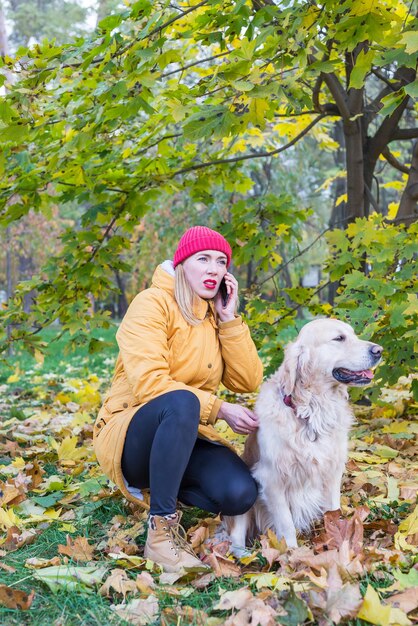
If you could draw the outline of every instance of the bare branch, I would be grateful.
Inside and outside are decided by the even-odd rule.
[[[391,152],[387,146],[381,153],[389,164],[396,169],[404,173],[408,174],[410,170],[409,168],[401,163],[396,158]]]
[[[327,74],[321,73],[331,93],[334,98],[343,119],[348,122],[351,116],[350,111],[347,104],[346,97],[346,93],[343,87],[338,78],[335,74],[331,73]]]
[[[394,131],[389,141],[400,140],[405,140],[418,138],[418,127],[416,128],[398,129]]]
[[[376,68],[372,68],[371,71],[374,75],[386,84],[390,90],[391,91],[396,91],[397,89],[389,79],[380,71]]]

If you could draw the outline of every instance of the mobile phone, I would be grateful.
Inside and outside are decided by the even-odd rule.
[[[223,278],[220,284],[219,289],[219,294],[220,292],[223,307],[226,307],[229,299],[229,294],[228,294],[226,285],[225,278]]]

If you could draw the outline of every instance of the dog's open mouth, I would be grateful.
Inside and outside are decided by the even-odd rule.
[[[369,383],[373,378],[374,375],[371,369],[355,371],[344,368],[335,368],[332,373],[334,378],[339,382],[347,384],[358,385],[364,385]]]

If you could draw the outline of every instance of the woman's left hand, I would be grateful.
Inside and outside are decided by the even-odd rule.
[[[221,295],[220,289],[214,299],[215,308],[217,312],[219,319],[224,322],[233,320],[235,317],[235,312],[237,307],[238,295],[238,283],[234,276],[231,273],[227,272],[224,277],[228,297],[226,305],[224,306]]]

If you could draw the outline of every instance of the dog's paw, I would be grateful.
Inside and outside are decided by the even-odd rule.
[[[231,545],[229,552],[235,557],[239,559],[250,556],[251,555],[251,551],[244,547],[237,546]]]

